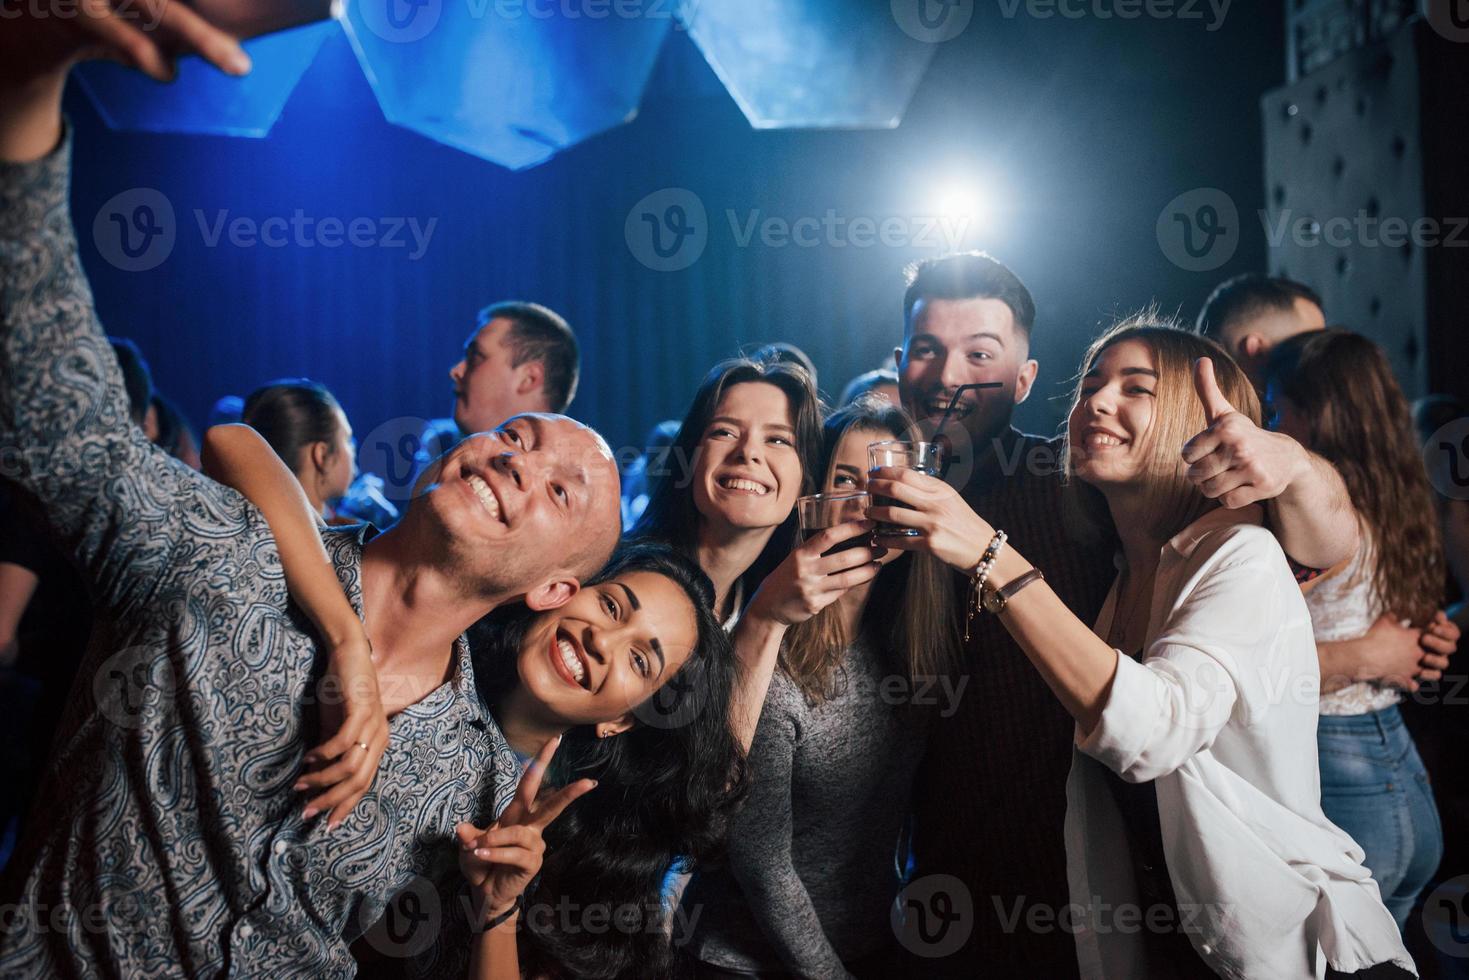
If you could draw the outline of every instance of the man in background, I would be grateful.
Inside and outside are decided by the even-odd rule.
[[[1267,277],[1254,274],[1243,274],[1222,282],[1209,296],[1196,321],[1196,328],[1199,333],[1214,340],[1231,353],[1257,387],[1270,351],[1283,340],[1302,332],[1322,329],[1326,326],[1321,297],[1306,285],[1283,277]]]

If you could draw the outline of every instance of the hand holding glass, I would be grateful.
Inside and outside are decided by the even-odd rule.
[[[896,440],[871,443],[868,449],[870,470],[886,467],[907,468],[935,476],[942,472],[944,452],[944,445],[934,442],[908,442]],[[878,535],[915,537],[922,536],[918,529],[880,522],[874,532]],[[874,496],[872,503],[877,506],[890,507],[900,507],[905,506],[892,498],[884,496]]]
[[[827,529],[846,523],[865,519],[870,496],[865,492],[851,492],[836,494],[816,494],[802,497],[796,502],[800,529],[800,540],[804,543]],[[855,535],[823,553],[824,557],[843,551],[868,545],[868,535]]]

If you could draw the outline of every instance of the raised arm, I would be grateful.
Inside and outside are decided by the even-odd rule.
[[[97,320],[90,291],[82,271],[67,202],[71,147],[64,137],[59,103],[67,69],[82,50],[108,49],[134,64],[148,60],[144,47],[163,65],[154,40],[114,16],[107,5],[85,4],[71,19],[24,12],[6,20],[0,39],[0,447],[0,475],[26,488],[41,504],[48,523],[93,585],[99,602],[114,608],[147,602],[186,526],[237,524],[243,518],[220,507],[200,477],[174,465],[133,424],[116,360]],[[218,34],[189,12],[170,14],[171,22],[202,26],[212,36]],[[189,34],[172,34],[184,50],[198,49]]]
[[[1324,570],[1352,557],[1358,546],[1358,518],[1341,477],[1330,463],[1308,451],[1288,435],[1261,428],[1231,405],[1217,386],[1211,360],[1201,357],[1195,367],[1195,390],[1205,408],[1207,427],[1187,442],[1182,449],[1183,460],[1189,464],[1188,477],[1204,495],[1232,510],[1264,501],[1271,527],[1286,554],[1297,563]]]
[[[748,751],[753,741],[783,639],[788,628],[811,617],[853,587],[871,581],[878,571],[871,548],[852,548],[823,558],[824,553],[845,541],[871,532],[871,521],[855,521],[829,528],[796,548],[762,582],[731,636],[741,670],[731,709],[731,723],[742,747]]]
[[[322,706],[322,730],[330,738],[304,757],[316,769],[305,774],[295,788],[316,794],[306,805],[307,818],[325,812],[332,827],[344,820],[370,787],[387,742],[388,730],[378,687],[378,679],[364,625],[351,606],[321,541],[319,520],[298,481],[263,438],[250,426],[236,424],[211,427],[206,433],[202,453],[206,474],[243,494],[262,511],[274,536],[291,596],[316,627],[328,651],[328,673],[319,687]]]

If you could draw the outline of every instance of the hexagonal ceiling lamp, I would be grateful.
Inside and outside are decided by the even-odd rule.
[[[597,133],[634,117],[660,46],[672,24],[671,4],[572,4],[537,0],[347,0],[344,24],[387,120],[511,169],[530,167]]]
[[[157,82],[140,73],[112,62],[89,62],[77,67],[77,78],[110,128],[122,130],[265,137],[279,117],[292,91],[312,62],[326,37],[341,27],[331,20],[250,39],[242,44],[254,64],[251,73],[242,78],[227,76],[196,56],[179,60],[176,80],[167,84]]]
[[[700,0],[686,5],[682,18],[692,38],[754,128],[896,128],[942,36],[900,23],[904,0],[856,2],[849,0]]]

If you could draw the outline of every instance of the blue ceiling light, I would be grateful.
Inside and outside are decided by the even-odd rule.
[[[265,137],[279,117],[294,88],[312,62],[328,34],[341,28],[332,20],[267,35],[242,43],[254,66],[245,78],[229,77],[196,56],[179,60],[177,79],[167,84],[156,82],[141,73],[112,62],[94,61],[78,65],[75,75],[109,127],[117,130]]]
[[[599,132],[630,120],[636,112],[660,46],[672,24],[672,4],[663,0],[346,0],[344,23],[359,60],[388,121],[514,170],[532,166]]]
[[[929,35],[905,23],[898,0],[891,3],[842,0],[699,0],[688,4],[681,16],[692,38],[754,128],[891,128],[897,126],[943,35]]]

